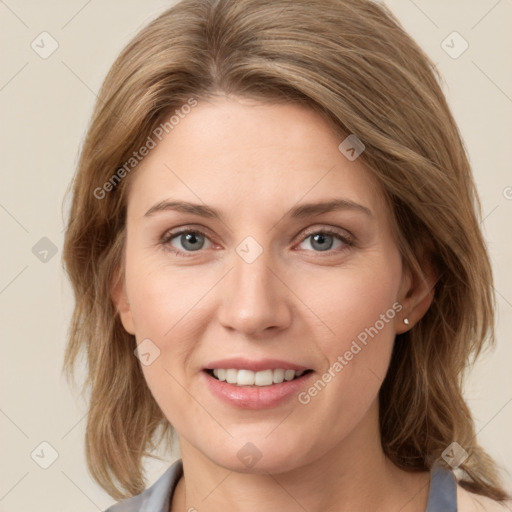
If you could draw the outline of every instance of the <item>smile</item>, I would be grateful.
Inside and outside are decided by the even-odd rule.
[[[255,372],[247,369],[223,369],[217,368],[212,370],[207,370],[208,373],[219,381],[238,386],[269,386],[275,384],[279,384],[285,381],[291,381],[300,377],[305,373],[310,371],[276,368],[278,369],[269,369]]]

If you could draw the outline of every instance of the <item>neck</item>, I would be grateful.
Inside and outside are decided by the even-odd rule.
[[[346,511],[355,512],[373,510],[411,512],[424,512],[427,503],[430,477],[428,472],[410,473],[397,468],[383,453],[378,426],[378,408],[376,404],[359,425],[341,442],[324,453],[287,472],[239,473],[217,465],[188,443],[180,438],[180,445],[185,479],[180,480],[174,494],[170,512],[194,511],[223,512],[227,510],[235,512],[259,512],[263,509],[287,512]]]

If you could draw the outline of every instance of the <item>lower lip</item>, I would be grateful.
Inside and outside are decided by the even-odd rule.
[[[305,387],[312,376],[313,372],[305,374],[298,378],[293,380],[267,386],[238,386],[234,384],[230,384],[224,381],[220,381],[203,370],[201,373],[212,393],[224,402],[242,409],[258,409],[271,408],[280,405],[295,395],[295,396]]]

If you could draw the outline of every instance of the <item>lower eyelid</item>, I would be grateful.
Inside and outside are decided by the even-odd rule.
[[[164,233],[160,240],[160,243],[165,246],[170,246],[170,241],[182,235],[188,233],[194,233],[203,236],[212,246],[216,244],[211,239],[208,234],[197,229],[184,229],[180,231]],[[328,230],[319,229],[319,230],[305,234],[298,243],[298,245],[302,244],[305,241],[316,234],[323,234],[331,236],[343,243],[347,247],[353,246],[354,243],[350,236],[345,236],[339,233]],[[171,246],[174,253],[179,254],[186,254],[191,256],[196,252],[198,253],[203,252],[203,248],[196,251],[184,251]],[[326,251],[309,251],[321,254],[324,252],[329,255],[334,252],[339,252],[339,250],[334,250],[330,249]]]
[[[337,233],[331,233],[319,231],[320,232],[311,233],[302,238],[298,245],[303,243],[315,234],[320,233],[325,234],[331,236],[342,243],[342,246],[335,249],[329,249],[325,251],[309,251],[314,253],[322,254],[323,252],[327,254],[331,254],[339,251],[345,249],[354,245],[354,243],[351,238],[341,235]]]
[[[170,245],[170,242],[184,234],[194,233],[199,235],[206,239],[212,246],[214,243],[209,236],[205,233],[201,231],[194,229],[186,229],[176,232],[169,232],[163,235],[160,241],[163,245]],[[181,252],[186,252],[192,254],[195,252],[201,252],[201,250],[197,251],[183,251],[176,249]]]

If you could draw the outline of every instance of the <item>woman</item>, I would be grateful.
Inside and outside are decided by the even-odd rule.
[[[463,143],[428,58],[385,7],[366,0],[183,0],[144,28],[119,56],[103,85],[82,152],[75,180],[63,259],[77,298],[64,367],[71,374],[79,352],[86,352],[91,399],[86,436],[87,461],[93,477],[114,499],[129,498],[109,511],[339,510],[426,511],[506,510],[506,498],[494,462],[476,442],[474,424],[460,388],[464,368],[493,338],[494,302],[491,267],[479,226],[479,204]],[[172,431],[178,436],[181,457],[146,491],[141,461],[162,443],[169,447]]]

